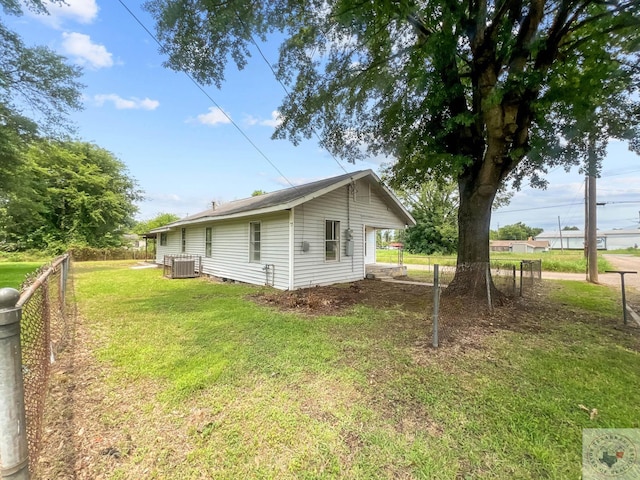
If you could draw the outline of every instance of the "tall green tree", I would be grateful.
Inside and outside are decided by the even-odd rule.
[[[149,232],[154,229],[174,222],[180,219],[178,215],[170,213],[163,213],[158,214],[150,220],[142,221],[137,222],[132,231],[137,234],[142,235]]]
[[[62,249],[71,244],[78,244],[96,247],[120,246],[122,242],[122,234],[134,225],[133,215],[138,210],[134,203],[142,198],[134,180],[130,178],[124,164],[109,152],[90,143],[70,142],[38,141],[30,147],[18,173],[24,180],[17,191],[10,191],[0,203],[0,245],[5,249],[15,250],[32,249]]]
[[[580,164],[594,147],[601,148],[611,138],[628,139],[634,147],[639,143],[640,108],[638,104],[640,16],[640,0],[607,1],[567,0],[471,0],[467,2],[405,0],[366,2],[351,0],[292,0],[213,2],[202,0],[149,0],[146,5],[157,21],[157,30],[169,67],[190,72],[198,81],[222,85],[226,63],[233,60],[239,68],[244,68],[256,41],[283,37],[276,73],[291,90],[280,109],[282,121],[274,136],[298,142],[320,130],[321,144],[333,153],[353,160],[369,154],[386,154],[396,161],[392,168],[395,186],[414,187],[429,179],[455,178],[459,191],[458,230],[458,264],[478,264],[489,261],[489,229],[492,204],[501,184],[531,178],[534,184],[544,184],[544,174],[550,166]],[[486,289],[483,281],[477,282],[472,268],[460,269],[453,284],[469,295]],[[582,121],[587,113],[598,121]]]
[[[497,234],[497,240],[526,240],[534,237],[541,233],[544,230],[542,228],[530,227],[519,221],[518,223],[510,225],[506,225],[498,229]]]
[[[458,229],[457,220],[458,198],[455,182],[439,183],[433,179],[422,184],[418,189],[401,191],[397,192],[407,206],[416,221],[416,225],[408,228],[405,232],[404,239],[405,249],[412,253],[432,254],[437,253],[449,254],[457,252],[457,244]]]
[[[23,159],[23,151],[33,139],[43,134],[50,136],[68,133],[70,129],[65,117],[69,112],[81,108],[81,85],[78,80],[82,72],[78,67],[67,64],[65,58],[44,46],[27,46],[19,35],[9,29],[0,17],[0,193],[16,186],[22,179],[14,174]],[[5,15],[22,15],[25,7],[39,14],[46,13],[45,2],[38,0],[0,0],[0,6]],[[54,0],[49,3],[65,3],[61,0]]]
[[[396,190],[397,194],[409,208],[416,221],[416,225],[407,229],[404,236],[405,248],[413,253],[419,253],[432,254],[436,253],[451,254],[457,252],[458,230],[457,214],[459,206],[459,198],[456,183],[450,178],[448,182],[443,180],[437,181],[432,179],[423,183],[414,189],[408,188]],[[499,191],[493,204],[494,209],[507,205],[512,197],[513,191]]]

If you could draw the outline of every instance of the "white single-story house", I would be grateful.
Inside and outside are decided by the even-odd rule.
[[[153,230],[150,235],[157,235],[156,262],[163,265],[165,256],[192,255],[198,256],[202,274],[253,284],[270,285],[283,290],[353,281],[365,278],[367,265],[376,263],[376,229],[401,229],[415,225],[415,220],[398,199],[371,170],[364,170],[214,206],[210,209]]]
[[[597,250],[616,250],[630,248],[637,248],[640,244],[640,229],[632,230],[626,230],[622,229],[618,230],[597,230]],[[544,232],[536,236],[536,240],[548,240],[552,249],[584,249],[584,244],[585,236],[584,231],[575,230],[563,231],[561,232],[556,231]]]
[[[549,242],[545,240],[541,241],[529,239],[531,240],[490,240],[490,250],[496,252],[530,253],[544,252],[549,251]]]

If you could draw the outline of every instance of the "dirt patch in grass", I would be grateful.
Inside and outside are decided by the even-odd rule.
[[[560,308],[559,304],[548,297],[548,285],[544,283],[537,286],[529,288],[525,297],[502,297],[500,306],[490,310],[486,303],[453,296],[441,296],[439,323],[439,346],[450,347],[457,351],[482,348],[482,338],[502,330],[530,333],[542,333],[550,331],[565,320],[593,322],[595,315],[573,308]],[[356,305],[364,305],[376,309],[402,308],[404,313],[423,314],[429,325],[433,314],[433,288],[426,284],[421,285],[370,280],[363,280],[347,284],[314,287],[292,291],[265,290],[248,297],[257,303],[270,306],[282,311],[312,316],[327,315],[342,315]],[[625,326],[615,318],[599,318],[598,322],[626,335],[637,337],[640,329],[633,323]],[[417,347],[422,349],[429,346],[425,344]],[[640,344],[635,340],[636,347],[640,348]],[[633,304],[636,297],[631,295]]]
[[[320,286],[286,292],[271,290],[263,291],[248,297],[259,304],[272,306],[281,311],[301,313],[307,315],[341,315],[355,305],[364,305],[376,308],[388,308],[401,307],[408,312],[423,312],[431,302],[433,291],[431,286],[394,283],[371,280],[363,280],[346,284],[327,286]]]

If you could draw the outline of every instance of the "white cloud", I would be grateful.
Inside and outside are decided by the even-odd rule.
[[[109,67],[113,66],[113,61],[112,56],[103,45],[93,43],[88,35],[73,32],[69,33],[66,32],[62,34],[63,38],[63,49],[64,53],[73,56],[76,62],[82,65],[86,65],[94,69]]]
[[[91,24],[97,17],[99,9],[96,0],[65,0],[65,3],[52,3],[49,1],[45,1],[44,4],[49,14],[47,15],[38,15],[38,18],[43,22],[55,28],[60,28],[62,24],[65,20],[69,20],[83,24]]]
[[[246,115],[244,121],[244,123],[248,126],[252,126],[257,124],[260,122],[259,118],[255,117],[251,115]]]
[[[279,111],[275,110],[271,112],[271,118],[267,119],[261,119],[252,115],[246,115],[244,121],[245,124],[249,126],[258,125],[271,127],[275,128],[281,125],[283,119]]]
[[[116,108],[120,110],[127,109],[155,110],[160,104],[158,100],[152,100],[147,97],[143,99],[132,97],[128,99],[125,99],[116,94],[100,94],[94,96],[94,100],[98,106],[102,106],[107,102],[112,102]]]
[[[264,120],[259,123],[264,126],[268,126],[276,128],[277,127],[282,123],[283,119],[279,111],[272,111],[271,115],[271,119]]]
[[[230,116],[218,107],[210,107],[208,113],[198,115],[197,119],[198,122],[206,125],[210,125],[214,126],[218,124],[227,124],[231,123]]]

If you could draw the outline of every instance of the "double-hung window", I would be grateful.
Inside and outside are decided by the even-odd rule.
[[[325,261],[339,261],[340,237],[340,221],[325,220]]]
[[[161,232],[160,235],[160,245],[162,246],[166,246],[167,244],[167,233],[165,232]]]
[[[205,257],[211,257],[212,255],[212,227],[206,227],[205,230]]]
[[[250,248],[250,254],[249,258],[250,262],[260,262],[261,256],[260,257],[261,243],[261,222],[250,222]]]
[[[184,253],[186,252],[186,228],[182,228],[181,231],[181,252]]]

